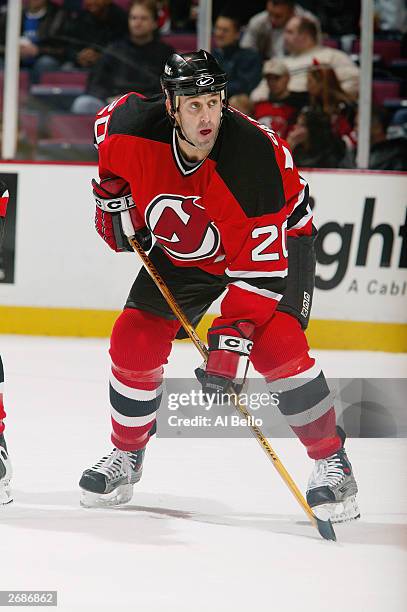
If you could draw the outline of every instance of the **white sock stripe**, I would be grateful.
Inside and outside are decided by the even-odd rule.
[[[126,398],[141,401],[149,401],[159,396],[162,392],[162,384],[154,390],[145,390],[133,388],[126,385],[121,382],[116,378],[112,372],[109,379],[110,383],[115,391]]]
[[[318,377],[322,371],[321,367],[316,362],[312,367],[305,371],[299,374],[295,375],[285,378],[281,378],[271,382],[268,385],[269,392],[274,393],[282,392],[296,389],[302,386]]]
[[[4,382],[1,382],[0,385],[0,394],[3,394],[4,392]]]
[[[156,417],[156,411],[144,416],[136,417],[131,417],[125,416],[116,411],[112,406],[111,409],[111,416],[115,422],[123,426],[128,427],[141,427],[146,425],[151,422],[153,422]]]
[[[284,415],[289,425],[293,427],[301,427],[309,424],[315,421],[323,416],[333,407],[334,403],[334,393],[331,392],[322,400],[317,404],[311,408],[300,413],[293,415]]]
[[[312,379],[316,378],[320,374],[322,370],[320,365],[316,362],[315,362],[313,366],[306,370],[298,374],[292,376],[291,378],[297,379],[302,378]]]
[[[269,298],[279,301],[282,299],[282,295],[269,290],[257,288],[243,281],[236,281],[230,285],[236,286],[244,290]]]

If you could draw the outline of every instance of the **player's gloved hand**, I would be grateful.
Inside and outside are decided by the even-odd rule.
[[[99,184],[95,179],[91,180],[96,204],[95,223],[96,230],[105,242],[116,252],[133,251],[127,239],[130,230],[130,234],[135,237],[144,250],[148,251],[152,245],[152,236],[143,218],[135,206],[131,193],[129,183],[120,177],[103,179]],[[123,218],[122,213],[127,214],[126,231],[123,226]]]
[[[209,356],[205,366],[201,366],[194,371],[201,385],[204,393],[212,396],[226,394],[231,392],[240,393],[244,383],[246,369],[253,343],[252,339],[255,327],[251,321],[245,320],[239,320],[231,324],[221,324],[210,328],[208,334]]]

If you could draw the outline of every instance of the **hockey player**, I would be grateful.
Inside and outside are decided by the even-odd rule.
[[[0,355],[0,505],[6,504],[12,501],[12,496],[10,488],[10,482],[12,474],[11,463],[9,458],[4,435],[4,424],[3,420],[6,415],[3,402],[4,372],[2,360]],[[4,232],[5,218],[9,196],[8,189],[4,182],[0,180],[0,245],[1,247]]]
[[[271,392],[279,392],[279,408],[315,463],[306,494],[310,506],[327,506],[334,522],[358,517],[359,513],[355,498],[358,489],[344,447],[345,434],[337,428],[332,396],[320,367],[310,355],[304,331],[309,319],[314,280],[313,227],[306,182],[299,176],[287,144],[276,136],[274,132],[227,106],[226,74],[208,52],[171,55],[161,79],[164,97],[145,99],[136,94],[126,94],[99,112],[95,124],[95,136],[98,147],[100,182],[92,181],[96,203],[96,230],[113,251],[130,250],[122,225],[132,223],[132,231],[151,259],[190,320],[196,324],[213,301],[227,288],[220,314],[208,332],[209,358],[205,366],[196,372],[206,394],[225,390],[238,383],[239,369],[249,358],[256,370],[264,376]],[[113,327],[110,349],[111,361],[110,391],[113,451],[83,473],[80,483],[83,506],[122,504],[132,497],[133,484],[140,479],[146,445],[155,428],[155,416],[160,404],[163,369],[180,325],[144,268],[134,281],[124,309]]]

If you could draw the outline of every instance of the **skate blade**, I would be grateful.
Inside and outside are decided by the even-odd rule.
[[[327,504],[322,504],[312,508],[315,515],[322,520],[326,520],[329,518],[332,524],[348,522],[360,518],[360,512],[356,500],[356,496],[351,496],[343,502]]]
[[[0,488],[0,505],[6,505],[12,502],[13,498],[9,484],[5,485],[3,484]]]
[[[126,485],[122,485],[118,487],[110,493],[104,494],[94,493],[81,489],[80,505],[87,508],[110,507],[127,503],[131,500],[133,493],[133,484],[128,484]]]

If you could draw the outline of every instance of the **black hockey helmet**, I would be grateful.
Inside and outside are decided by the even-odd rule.
[[[180,54],[175,53],[167,60],[161,80],[161,85],[164,92],[169,98],[171,105],[172,113],[176,112],[176,105],[175,100],[176,96],[189,96],[220,92],[222,101],[226,104],[226,97],[227,75],[213,56],[208,52],[202,49],[196,52]]]

